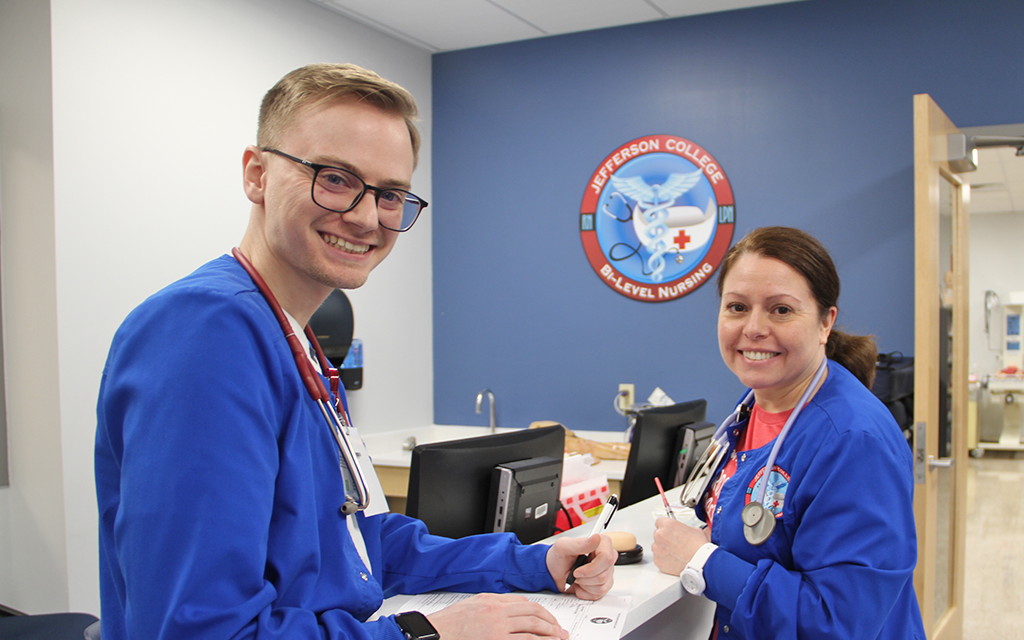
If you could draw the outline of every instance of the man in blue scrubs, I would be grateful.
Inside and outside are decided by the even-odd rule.
[[[340,475],[338,444],[302,380],[278,318],[240,260],[225,254],[150,297],[128,316],[112,342],[100,389],[96,451],[103,636],[105,640],[190,638],[445,638],[563,638],[568,636],[549,612],[510,591],[560,591],[576,556],[590,554],[593,561],[578,570],[571,592],[584,599],[598,599],[611,588],[615,554],[607,537],[561,539],[552,546],[519,544],[513,534],[491,534],[454,540],[429,535],[421,521],[394,514],[345,513],[338,508],[350,498]],[[419,146],[414,99],[404,89],[352,64],[306,66],[285,76],[263,99],[257,141],[243,155],[244,190],[253,207],[239,250],[263,279],[297,334],[333,288],[359,288],[426,204],[409,192]],[[433,590],[484,593],[425,617],[415,613],[369,620],[386,596]]]

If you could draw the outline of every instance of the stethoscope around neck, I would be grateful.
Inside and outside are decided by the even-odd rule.
[[[765,505],[766,499],[770,500],[772,496],[767,496],[770,475],[779,451],[792,426],[825,375],[827,368],[827,358],[823,358],[810,384],[804,391],[799,401],[776,438],[762,473],[762,481],[755,498],[742,509],[741,516],[744,526],[744,538],[753,545],[763,544],[771,535],[777,520]],[[748,419],[754,399],[754,390],[750,389],[736,408],[716,430],[712,440],[693,469],[682,492],[682,502],[685,506],[694,507],[706,490],[729,448],[728,431],[740,423]]]
[[[344,406],[336,409],[329,393],[320,376],[315,370],[283,309],[266,283],[255,268],[236,246],[231,253],[252,279],[267,302],[283,330],[300,375],[307,390],[320,409],[337,443],[343,464],[342,470],[346,499],[340,510],[346,516],[367,508],[370,501],[369,490],[356,456],[348,437],[349,423]],[[329,363],[314,333],[307,323],[304,332],[315,352],[322,371],[328,375],[332,389],[337,396],[339,379],[337,371]],[[352,481],[345,477],[345,466]],[[350,493],[354,484],[355,494]]]

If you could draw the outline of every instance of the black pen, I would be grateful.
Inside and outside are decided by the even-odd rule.
[[[611,494],[602,508],[601,512],[598,516],[591,534],[589,535],[599,534],[607,527],[613,514],[617,510],[618,504],[618,500],[617,495]],[[575,577],[574,573],[576,569],[586,564],[589,560],[587,555],[579,555],[576,560],[566,579],[566,584],[565,588],[568,589],[575,581]]]

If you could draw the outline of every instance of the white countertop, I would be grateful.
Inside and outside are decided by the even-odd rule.
[[[655,496],[623,509],[614,515],[607,531],[624,531],[634,534],[644,550],[642,561],[636,564],[616,566],[613,593],[619,595],[630,594],[632,598],[622,635],[623,639],[638,629],[636,638],[669,637],[668,633],[677,640],[704,640],[709,636],[715,604],[703,597],[690,595],[683,590],[678,577],[661,573],[654,564],[650,550],[653,539],[654,523],[657,517],[665,514],[660,496]],[[680,486],[666,492],[677,516],[681,521],[693,524],[700,524],[692,515],[692,510],[684,510],[679,504]],[[396,596],[387,600],[382,612],[389,613],[401,610],[401,605],[409,596]],[[578,537],[590,535],[592,524],[586,524],[559,535]],[[552,538],[541,542],[551,543]]]
[[[713,615],[714,604],[705,598],[692,596],[684,591],[678,577],[660,572],[654,564],[650,549],[653,541],[654,523],[657,518],[666,515],[660,496],[655,496],[623,509],[614,515],[606,531],[625,531],[635,535],[638,543],[644,550],[642,562],[632,565],[616,565],[614,591],[618,593],[626,592],[633,596],[623,633],[623,637],[673,605],[681,604],[691,619],[686,621],[695,624],[690,628],[699,628],[705,617],[707,624],[693,637],[706,639],[710,632],[710,620]],[[694,517],[692,509],[684,510],[679,501],[682,486],[665,491],[679,521],[699,527],[701,522]],[[560,535],[576,537],[586,536],[591,533],[592,525],[586,523]],[[689,638],[689,630],[676,626],[679,639]]]
[[[421,444],[474,437],[490,434],[489,427],[475,426],[430,425],[381,433],[361,434],[375,466],[409,467],[411,463],[411,451],[402,450],[403,443],[410,437],[415,437],[417,444]],[[622,480],[626,464],[626,460],[603,460],[596,462],[593,468],[597,471],[605,473],[610,480]],[[623,431],[573,431],[580,438],[603,442],[623,442]],[[498,427],[497,432],[508,432],[516,429]]]

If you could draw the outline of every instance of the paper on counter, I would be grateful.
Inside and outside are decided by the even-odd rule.
[[[648,398],[648,403],[656,407],[669,406],[676,403],[659,387],[657,386]]]
[[[570,633],[569,640],[618,640],[622,632],[632,598],[628,595],[617,595],[611,593],[596,601],[581,600],[574,595],[549,593],[519,593],[532,602],[537,602],[554,615],[560,625]],[[403,605],[403,609],[420,611],[425,614],[430,614],[472,596],[473,594],[442,592],[434,592],[410,597]]]

